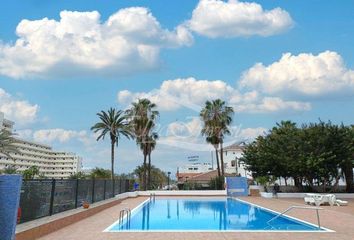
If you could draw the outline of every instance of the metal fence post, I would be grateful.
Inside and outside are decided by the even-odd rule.
[[[121,183],[122,181],[120,177],[119,182],[119,194],[123,193],[122,192],[122,184]]]
[[[112,189],[112,194],[113,196],[111,197],[115,197],[115,178],[113,178]]]
[[[94,198],[95,190],[95,178],[93,178],[92,181],[92,203],[94,203],[94,199],[96,198]]]
[[[106,197],[106,178],[104,181],[103,195],[103,198],[105,201]]]
[[[76,179],[76,183],[75,198],[75,208],[79,207],[78,206],[78,191],[79,183],[79,179]]]
[[[56,180],[54,179],[52,179],[52,184],[51,193],[50,204],[49,211],[49,215],[52,215],[53,213],[54,197],[55,192]]]

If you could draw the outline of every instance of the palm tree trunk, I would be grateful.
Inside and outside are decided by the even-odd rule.
[[[114,192],[115,185],[114,182],[114,146],[115,148],[114,143],[113,141],[111,144],[111,174],[112,186],[112,190],[113,196],[115,195]]]
[[[218,177],[220,177],[220,167],[219,160],[218,151],[216,146],[214,146],[215,148],[216,160],[218,173]]]
[[[149,151],[148,156],[148,189],[151,190],[151,151]]]
[[[223,144],[224,143],[220,142],[220,153],[221,167],[221,174],[224,178],[225,173],[224,172],[224,166],[223,151]]]
[[[147,189],[147,176],[146,172],[147,168],[147,163],[146,165],[147,158],[146,147],[144,147],[144,161],[143,165],[144,169],[143,174],[143,179],[144,191],[148,190]]]
[[[111,178],[113,181],[114,177],[114,143],[112,143],[111,146]]]

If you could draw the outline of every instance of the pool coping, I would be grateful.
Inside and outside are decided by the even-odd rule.
[[[335,233],[336,231],[330,229],[325,227],[320,227],[324,231],[296,230],[111,230],[115,225],[119,224],[119,219],[101,232],[108,233],[127,233],[150,232],[192,232],[214,232],[219,233],[217,232],[224,233],[240,232],[271,233]],[[271,209],[234,197],[229,197],[231,198],[244,203],[250,205],[260,208],[264,210],[278,215],[280,212],[275,211]],[[307,224],[314,227],[318,227],[318,226],[314,224],[298,218],[283,214],[282,216],[293,220],[298,222]],[[150,198],[145,200],[131,210],[131,214],[135,213],[138,209],[151,199]],[[211,196],[217,198],[229,198],[226,196]],[[181,196],[187,198],[194,198],[197,196]],[[123,218],[123,224],[125,220],[126,222],[127,215],[125,214]],[[171,197],[169,196],[160,196],[159,199],[166,197]],[[201,197],[206,197],[205,195]]]

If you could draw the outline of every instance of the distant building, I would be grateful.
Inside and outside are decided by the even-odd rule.
[[[216,164],[204,163],[200,163],[197,159],[192,162],[182,166],[178,168],[176,176],[179,186],[186,182],[191,182],[200,184],[205,186],[209,183],[211,179],[217,177]],[[245,145],[243,144],[234,143],[234,144],[225,147],[223,151],[224,166],[225,176],[241,176],[246,177],[250,179],[253,178],[251,172],[247,171],[244,164],[239,161],[242,155]],[[219,160],[220,162],[220,155]]]
[[[41,174],[48,178],[58,178],[63,179],[67,178],[81,170],[82,164],[82,158],[73,153],[63,152],[54,151],[50,146],[39,143],[34,142],[25,140],[15,137],[16,141],[14,145],[16,146],[20,153],[10,153],[11,159],[0,153],[0,170],[10,166],[16,167],[18,171],[23,171],[27,169],[32,166],[38,166],[40,174]],[[5,129],[13,133],[13,128],[14,122],[8,120],[4,118],[4,114],[0,112],[0,129]]]
[[[202,188],[206,188],[209,187],[210,181],[218,176],[217,170],[212,170],[210,171],[198,174],[188,177],[185,181],[181,182],[179,182],[180,185],[186,183],[186,182],[191,183],[197,184],[201,186]]]
[[[251,172],[246,170],[246,166],[242,163],[241,164],[240,159],[242,156],[243,151],[245,147],[245,144],[241,143],[234,143],[234,144],[227,146],[223,149],[224,163],[224,169],[225,173],[229,174],[233,174],[239,176],[246,177],[250,179],[252,178],[252,174]]]

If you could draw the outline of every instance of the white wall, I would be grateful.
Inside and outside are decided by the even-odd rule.
[[[116,198],[121,199],[127,198],[129,197],[146,196],[150,196],[150,194],[154,194],[157,196],[226,196],[227,194],[226,190],[196,190],[186,191],[180,190],[182,191],[142,191],[128,192],[116,195]]]
[[[192,195],[199,196],[225,196],[227,195],[226,190],[183,190],[175,191],[171,190],[173,191],[139,191],[137,192],[139,196],[150,196],[151,192],[152,194],[156,194],[156,196],[177,196],[175,195],[182,196],[194,196]]]

